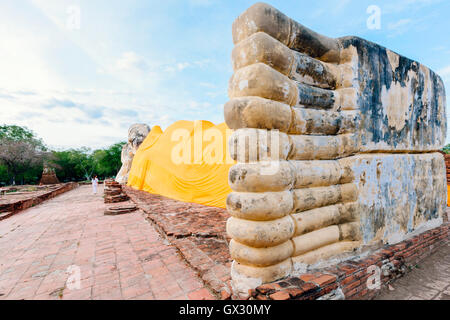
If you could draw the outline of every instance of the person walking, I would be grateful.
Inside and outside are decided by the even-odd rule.
[[[93,194],[97,194],[98,180],[97,176],[96,175],[92,178],[92,182]]]

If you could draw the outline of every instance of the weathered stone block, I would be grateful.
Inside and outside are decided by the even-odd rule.
[[[430,69],[374,43],[355,37],[332,39],[308,29],[267,4],[257,2],[233,22],[233,39],[235,47],[232,54],[232,64],[235,72],[229,83],[230,100],[225,106],[225,119],[229,127],[236,130],[229,141],[231,155],[238,163],[230,169],[229,181],[232,191],[226,204],[231,215],[227,230],[233,240],[231,249],[234,260],[232,275],[236,289],[246,293],[246,287],[280,278],[292,271],[305,270],[313,265],[348,256],[355,250],[383,243],[394,243],[442,223],[446,200],[446,172],[443,157],[438,151],[444,145],[446,134],[445,93],[442,80]]]
[[[358,187],[358,202],[360,206],[361,224],[364,242],[368,243],[378,240],[391,244],[401,241],[410,233],[416,233],[439,226],[443,220],[443,215],[446,209],[446,199],[447,191],[445,167],[442,155],[438,153],[408,154],[378,154],[363,154],[352,157],[355,176],[355,183]]]

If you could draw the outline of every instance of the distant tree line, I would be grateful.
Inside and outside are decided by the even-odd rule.
[[[121,142],[114,144],[107,148],[94,150],[85,147],[77,149],[71,149],[60,151],[51,150],[30,130],[25,127],[13,125],[0,125],[0,185],[25,184],[37,184],[40,180],[44,165],[55,169],[57,177],[62,182],[89,180],[93,175],[97,175],[101,179],[115,177],[121,166],[121,150],[125,142]]]
[[[449,154],[450,154],[450,144],[447,144],[442,150],[444,153]]]

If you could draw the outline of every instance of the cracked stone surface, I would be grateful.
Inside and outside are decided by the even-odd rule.
[[[437,251],[422,261],[410,272],[400,279],[396,280],[391,286],[391,290],[387,289],[383,289],[382,293],[374,300],[450,300],[450,245],[448,244],[438,249]]]
[[[143,212],[139,210],[126,215],[104,216],[105,205],[103,201],[101,185],[97,195],[92,195],[90,186],[82,186],[32,208],[28,209],[0,222],[0,299],[157,299],[214,299],[215,297],[195,272],[178,253],[177,249],[161,236],[151,223],[145,219]],[[70,266],[78,266],[80,271],[80,289],[69,289]]]

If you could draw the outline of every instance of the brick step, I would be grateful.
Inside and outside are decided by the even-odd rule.
[[[107,215],[116,215],[130,213],[137,210],[137,207],[134,205],[121,205],[123,206],[118,205],[120,206],[115,206],[105,209],[104,214]]]
[[[9,217],[13,215],[15,213],[13,212],[3,212],[1,213],[0,214],[0,221]]]

